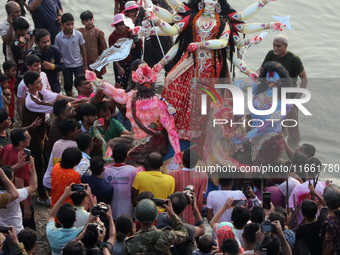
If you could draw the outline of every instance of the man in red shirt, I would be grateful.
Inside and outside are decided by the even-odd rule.
[[[18,189],[30,186],[30,173],[31,171],[29,161],[24,160],[20,159],[20,162],[18,162],[20,157],[25,157],[24,153],[24,149],[28,147],[30,143],[31,138],[27,130],[22,129],[13,129],[10,134],[10,138],[13,144],[6,145],[0,152],[0,157],[2,160],[2,165],[6,165],[13,166],[12,170],[15,170],[15,176],[14,183],[17,189]],[[23,215],[23,226],[28,227],[35,230],[36,228],[34,220],[34,211],[30,201],[30,195],[27,199],[21,202],[21,206]]]

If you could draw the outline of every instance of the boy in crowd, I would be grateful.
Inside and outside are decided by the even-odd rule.
[[[82,35],[78,30],[74,30],[74,19],[73,15],[69,13],[66,13],[61,16],[61,21],[63,26],[63,30],[56,36],[55,41],[55,45],[59,48],[63,55],[65,64],[65,68],[63,72],[64,78],[64,88],[66,92],[67,96],[72,96],[73,74],[75,77],[79,74],[83,73],[83,71],[87,70],[87,60],[85,46],[85,41]]]
[[[11,121],[9,118],[9,117],[8,113],[6,109],[2,108],[1,110],[0,108],[0,146],[4,147],[5,146],[9,144],[11,144],[10,133],[10,129],[9,129],[11,122]]]
[[[3,69],[6,76],[7,74],[8,80],[8,87],[11,92],[12,96],[11,97],[11,102],[9,106],[9,116],[13,124],[14,121],[15,109],[15,100],[14,96],[15,94],[14,90],[15,86],[17,72],[17,68],[15,63],[11,61],[5,61],[3,64]]]
[[[81,125],[81,131],[85,133],[92,133],[92,126],[95,121],[97,118],[97,110],[93,105],[89,104],[83,104],[79,106],[78,110],[79,118],[79,122]]]
[[[85,45],[87,61],[87,69],[91,69],[88,67],[95,62],[102,53],[103,51],[107,49],[107,44],[105,40],[105,36],[103,32],[99,29],[94,26],[94,22],[93,13],[88,10],[81,13],[80,17],[82,24],[86,27],[77,29],[82,33],[85,40]],[[98,78],[102,79],[102,75],[106,74],[106,67],[103,67],[100,72],[95,71]]]
[[[26,52],[29,46],[30,40],[30,36],[26,33],[28,32],[29,24],[24,18],[19,17],[13,21],[13,28],[15,32],[13,36],[13,38],[10,44],[14,60],[17,66],[17,77],[20,79],[24,78],[23,77],[23,72],[22,68],[25,60]]]
[[[4,92],[7,88],[8,90],[8,77],[4,74],[0,73],[0,85],[1,83],[0,90],[0,95],[2,98],[2,99],[0,98],[0,109],[5,107],[7,100],[8,99],[3,96],[3,90]],[[11,99],[11,96],[10,97]]]
[[[46,73],[49,83],[53,92],[58,93],[62,90],[61,89],[59,78],[59,72],[64,71],[65,65],[63,61],[63,57],[59,49],[51,44],[50,33],[45,29],[40,29],[34,33],[35,39],[35,43],[37,46],[33,48],[30,54],[36,54],[41,60],[41,65],[42,71]]]
[[[81,176],[86,173],[91,175],[90,166],[90,162],[91,158],[89,155],[93,148],[93,139],[89,133],[79,133],[76,138],[76,142],[79,149],[81,150],[82,154],[82,158],[80,162],[75,169]]]
[[[38,235],[37,237],[37,232],[28,228],[23,229],[18,235],[18,241],[23,244],[25,249],[27,253],[27,255],[33,255],[33,253],[36,247],[37,241]]]
[[[47,77],[45,73],[41,71],[41,62],[40,58],[36,55],[34,54],[30,54],[32,55],[27,56],[25,62],[28,71],[34,71],[40,73],[40,76],[42,79],[43,88],[51,91],[51,88]],[[18,86],[17,93],[17,108],[20,119],[22,119],[22,109],[24,104],[26,92],[28,88],[25,83],[24,79],[22,79]]]
[[[231,215],[231,219],[235,228],[234,232],[241,244],[242,248],[245,248],[245,246],[242,235],[243,235],[243,230],[250,218],[250,213],[248,209],[240,206],[235,206],[233,210]]]
[[[118,62],[114,62],[113,64],[115,76],[115,80],[123,89],[127,88],[130,71],[130,67],[132,58],[131,51],[130,51],[129,55],[123,60]],[[114,22],[110,25],[116,29],[110,34],[109,39],[109,47],[113,46],[119,39],[124,38],[129,38],[130,34],[129,32],[129,28],[125,26],[124,21],[124,14],[119,13],[114,16]],[[136,46],[133,42],[132,45],[131,49],[134,49]]]

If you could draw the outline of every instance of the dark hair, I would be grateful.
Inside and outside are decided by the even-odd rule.
[[[93,105],[89,104],[81,104],[78,109],[78,119],[82,121],[83,121],[84,116],[96,116],[97,114],[97,110]]]
[[[85,75],[84,74],[80,74],[76,76],[74,80],[74,85],[77,90],[78,90],[78,87],[82,86],[82,81],[85,81],[86,79]]]
[[[197,246],[200,252],[205,253],[209,253],[212,249],[214,243],[212,237],[207,235],[204,235],[200,237],[199,240],[198,246]]]
[[[73,132],[78,125],[79,128],[80,124],[73,118],[67,118],[63,120],[60,123],[59,129],[62,135],[65,137],[71,132]]]
[[[254,185],[257,189],[261,189],[261,178],[252,178],[253,183]],[[267,187],[267,179],[266,177],[268,176],[262,176],[263,188]],[[254,176],[255,176],[258,174],[254,172],[253,175]]]
[[[127,237],[128,234],[132,232],[133,226],[133,222],[132,218],[128,215],[122,214],[124,215],[122,215],[116,219],[115,223],[116,233],[116,237],[117,241],[121,242],[124,241],[125,237]]]
[[[58,209],[57,216],[58,219],[63,228],[72,228],[76,219],[76,215],[75,210],[72,204],[68,203],[65,203]]]
[[[150,199],[154,198],[154,194],[150,191],[145,191],[143,192],[138,195],[138,201],[140,201],[144,199]]]
[[[15,147],[18,146],[21,141],[25,141],[26,138],[24,134],[27,131],[23,129],[13,129],[10,134],[10,138],[13,146]]]
[[[29,24],[24,18],[20,17],[19,17],[13,20],[13,29],[14,31],[21,30],[27,30],[29,28]]]
[[[98,233],[97,224],[93,223],[89,223],[85,231],[85,235],[84,236],[81,240],[84,245],[87,249],[92,247],[95,246],[98,240]]]
[[[25,229],[21,231],[18,235],[18,238],[19,242],[23,243],[24,247],[26,251],[29,251],[33,249],[37,240],[37,232],[29,228],[25,228]]]
[[[176,192],[172,194],[169,196],[169,200],[170,198],[174,213],[178,215],[183,212],[188,204],[188,201],[184,193],[182,192]]]
[[[304,146],[304,153],[307,154],[308,158],[314,157],[316,150],[314,146],[310,144],[304,144],[301,146]]]
[[[88,133],[79,133],[76,138],[76,142],[78,147],[82,152],[86,150],[90,145],[92,141],[92,138],[90,134]]]
[[[24,75],[24,81],[27,87],[30,87],[28,86],[29,84],[34,85],[34,83],[40,76],[40,74],[38,72],[34,71],[27,71]]]
[[[0,82],[2,82],[8,80],[8,79],[7,75],[6,75],[2,73],[0,73]]]
[[[60,167],[66,169],[70,169],[74,168],[74,166],[78,165],[82,158],[82,154],[80,150],[77,148],[72,147],[64,150],[64,153],[63,151],[61,161],[60,163]]]
[[[243,235],[245,240],[249,243],[255,243],[255,235],[257,231],[258,231],[260,227],[259,224],[255,223],[249,223],[251,224],[246,224],[243,231]]]
[[[280,213],[286,218],[287,216],[287,212],[284,208],[280,206],[276,206],[275,208],[275,212],[279,212]]]
[[[90,19],[93,19],[93,13],[90,11],[88,10],[83,12],[80,14],[80,18],[82,22],[83,21]]]
[[[107,101],[103,101],[105,102],[102,102],[96,105],[98,117],[99,117],[100,110],[101,111],[102,111],[106,112],[108,108],[109,109],[110,109],[110,105]]]
[[[12,166],[5,165],[7,166],[3,166],[1,167],[8,179],[10,180],[14,177],[13,175],[13,171],[11,167]],[[2,181],[0,179],[0,186],[3,187],[4,187],[4,185]]]
[[[82,243],[77,241],[70,241],[69,243],[65,245],[62,251],[62,255],[86,255],[86,249]]]
[[[260,224],[264,221],[265,217],[265,213],[263,209],[259,206],[255,206],[251,208],[250,213],[250,221],[251,219],[252,223],[256,223]]]
[[[233,225],[234,225],[236,229],[241,229],[246,225],[250,218],[250,213],[249,209],[239,206],[235,206],[232,212],[231,219],[233,221]]]
[[[183,154],[183,163],[184,167],[189,168],[191,168],[190,169],[195,167],[198,161],[199,156],[198,155],[195,151],[190,149],[186,149]]]
[[[103,158],[99,156],[94,156],[96,157],[91,158],[90,163],[90,167],[93,175],[97,176],[101,174],[103,171],[104,166],[105,162]]]
[[[35,39],[35,41],[39,43],[41,39],[47,36],[50,36],[50,34],[48,30],[44,29],[40,29],[38,30],[34,33]]]
[[[155,170],[160,168],[163,164],[163,160],[161,154],[157,152],[153,152],[149,154],[147,158],[147,162],[151,170]]]
[[[7,110],[5,108],[1,108],[0,111],[0,124],[1,124],[6,120],[7,120],[9,116]]]
[[[70,197],[75,207],[76,206],[80,206],[82,203],[86,195],[85,192],[75,192],[77,193],[72,193],[74,194],[70,195]]]
[[[224,240],[220,247],[222,252],[224,253],[228,253],[230,255],[236,255],[240,254],[240,249],[238,243],[235,239],[229,238],[225,240]]]
[[[304,166],[306,164],[307,160],[307,156],[305,154],[297,152],[294,152],[294,153],[291,160],[292,164],[296,165],[297,166]]]
[[[25,62],[26,65],[29,66],[30,66],[36,63],[41,63],[41,59],[36,55],[34,54],[30,54],[30,55],[26,57]]]
[[[262,246],[266,248],[267,250],[267,254],[274,255],[279,255],[280,248],[280,244],[279,240],[276,236],[272,235],[270,235],[265,236],[262,242]]]
[[[63,114],[65,110],[68,103],[69,103],[68,99],[60,99],[56,101],[55,102],[53,105],[53,113],[58,117],[62,114]]]
[[[232,183],[234,179],[232,178],[225,178],[219,175],[219,181],[220,185],[226,187],[226,186],[230,186]]]
[[[308,219],[314,219],[316,215],[318,208],[318,207],[315,201],[307,199],[308,200],[304,200],[301,206],[302,215]]]
[[[259,78],[260,83],[259,83],[255,94],[257,95],[261,93],[266,91],[268,87],[266,80],[266,77],[267,73],[272,72],[274,71],[278,73],[280,77],[281,85],[279,85],[278,94],[278,98],[281,98],[281,88],[284,87],[293,87],[291,79],[290,79],[288,71],[279,63],[274,61],[268,61],[263,67],[263,71],[260,73]]]
[[[322,163],[321,162],[318,158],[312,157],[310,158],[308,158],[306,162],[306,167],[307,165],[308,169],[320,169],[322,167]],[[310,176],[315,176],[318,171],[310,171],[305,173],[309,174],[308,175],[308,176],[312,177]]]
[[[146,62],[140,59],[138,59],[134,60],[131,64],[130,69],[130,73],[128,83],[127,89],[124,91],[127,93],[129,92],[136,87],[136,81],[135,83],[132,79],[132,72],[137,70],[139,65],[143,63],[147,63]]]
[[[61,23],[65,23],[69,21],[74,21],[74,18],[72,14],[70,13],[64,13],[61,17]]]
[[[271,213],[268,218],[270,222],[273,222],[278,220],[280,222],[282,229],[283,230],[285,226],[286,223],[285,218],[283,214],[279,212],[273,212],[275,213]]]
[[[8,71],[14,66],[16,66],[16,63],[12,61],[5,61],[3,64],[3,68],[4,72],[7,71]],[[27,84],[26,81],[25,83]]]
[[[116,163],[123,163],[125,160],[127,156],[128,150],[129,152],[129,148],[126,144],[122,143],[119,143],[115,145],[112,150],[112,157]]]

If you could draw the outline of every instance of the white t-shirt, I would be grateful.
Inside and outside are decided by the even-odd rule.
[[[22,222],[22,212],[20,206],[20,202],[28,198],[29,193],[27,188],[20,188],[22,189],[17,189],[19,196],[18,198],[7,205],[6,209],[0,209],[0,225],[5,227],[14,226],[17,232],[18,233],[25,228],[23,227]],[[6,193],[8,191],[4,190],[0,190],[0,194]]]
[[[301,183],[294,178],[293,177],[289,177],[288,180],[288,186],[289,184],[288,189],[289,189],[288,196],[290,197],[291,194],[295,187]],[[286,197],[287,193],[286,188],[286,183],[287,181],[286,181],[281,184],[277,186],[281,191],[284,197]]]
[[[111,205],[113,219],[119,218],[118,217],[123,214],[126,214],[133,217],[133,207],[131,199],[131,191],[134,180],[137,173],[136,168],[130,165],[126,165],[118,167],[112,166],[112,164],[106,167],[104,173],[103,171],[102,179],[109,183],[114,189]]]
[[[38,96],[38,98],[32,94],[28,92],[25,101],[25,105],[29,111],[33,112],[44,113],[53,113],[53,105],[57,98],[58,94],[43,88],[42,91],[38,92],[38,93],[42,94],[43,98],[42,102]]]
[[[84,211],[84,206],[79,206],[81,207],[75,206],[74,206],[76,214],[76,221],[74,223],[74,227],[78,228],[79,227],[84,227],[87,222],[90,215],[90,213],[85,210]]]
[[[234,232],[238,239],[240,243],[242,248],[245,248],[244,241],[242,236],[243,232],[243,230],[234,229]]]
[[[18,86],[17,93],[17,97],[20,98],[24,98],[28,89],[24,81],[24,79],[22,79]],[[43,88],[51,91],[51,88],[47,77],[45,73],[44,72],[40,72],[40,77],[42,78]]]
[[[61,139],[57,141],[53,146],[48,165],[47,169],[44,175],[43,181],[43,185],[47,188],[51,188],[51,173],[54,166],[55,165],[61,160],[62,154],[66,148],[73,147],[77,148],[77,145],[75,141]]]
[[[219,190],[217,191],[213,191],[209,192],[207,199],[207,203],[206,207],[210,209],[213,209],[213,215],[217,215],[216,214],[219,210],[223,206],[227,199],[233,197],[235,200],[246,199],[245,195],[239,190],[234,191],[232,190]],[[222,216],[219,222],[231,222],[231,216],[233,209],[233,208],[226,210],[224,214]]]

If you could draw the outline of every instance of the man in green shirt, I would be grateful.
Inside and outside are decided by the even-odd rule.
[[[261,66],[257,71],[259,75],[262,71],[264,65],[269,61],[274,61],[278,62],[288,70],[289,75],[292,80],[294,86],[297,87],[297,78],[300,77],[301,81],[300,88],[306,88],[308,82],[307,75],[301,60],[298,56],[291,52],[287,50],[289,42],[288,37],[282,34],[278,34],[274,39],[273,44],[273,49],[268,52]],[[288,141],[300,141],[300,133],[298,123],[295,127],[291,127],[287,128],[289,135]],[[298,108],[294,107],[292,111],[286,116],[286,119],[291,119],[296,121],[287,121],[285,124],[288,126],[294,126],[298,121]],[[294,98],[299,99],[302,94],[298,93],[294,94]]]

